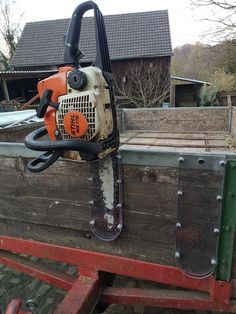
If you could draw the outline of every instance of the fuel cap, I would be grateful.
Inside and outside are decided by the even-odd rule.
[[[87,77],[85,73],[77,69],[75,69],[70,72],[68,76],[68,83],[70,87],[77,90],[81,90],[86,86],[87,82]]]

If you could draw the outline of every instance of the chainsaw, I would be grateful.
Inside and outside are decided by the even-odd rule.
[[[40,172],[48,168],[60,157],[80,161],[88,162],[90,169],[90,175],[88,179],[90,198],[89,204],[90,212],[90,218],[89,223],[92,231],[99,238],[106,241],[114,240],[120,234],[123,224],[122,210],[120,156],[118,152],[119,144],[119,134],[116,117],[116,111],[112,81],[112,73],[103,16],[95,3],[90,0],[79,5],[75,10],[70,21],[65,41],[63,64],[59,66],[57,73],[39,82],[37,87],[40,96],[40,100],[36,116],[44,119],[44,126],[30,133],[25,140],[25,145],[30,149],[44,152],[38,157],[30,161],[27,166],[31,172]],[[80,34],[82,18],[85,12],[92,9],[94,13],[94,18],[96,45],[96,56],[91,66],[85,67],[80,67],[80,60],[84,55],[79,49]]]

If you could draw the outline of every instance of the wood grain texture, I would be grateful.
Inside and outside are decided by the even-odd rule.
[[[124,230],[118,239],[110,243],[104,242],[95,238],[89,229],[88,192],[87,177],[89,176],[87,164],[65,161],[59,161],[41,174],[33,174],[26,170],[27,159],[0,157],[0,189],[1,193],[0,200],[0,227],[2,235],[15,236],[51,243],[59,244],[139,259],[169,265],[175,265],[174,257],[175,251],[175,229],[177,210],[177,200],[176,196],[178,184],[178,169],[174,167],[159,167],[128,165],[123,165],[124,215]],[[201,212],[201,198],[204,203],[208,199],[203,190],[199,199],[199,194],[193,189],[201,182],[206,182],[208,188],[217,192],[218,186],[216,182],[217,175],[209,171],[203,174],[198,178],[197,170],[195,170],[194,180],[189,180],[192,171],[186,170],[183,175],[183,180],[196,201],[195,208]]]
[[[36,123],[27,125],[28,124],[25,125],[14,127],[9,128],[5,129],[0,129],[0,142],[24,142],[25,137],[31,132],[43,125],[42,124],[40,121],[40,123]]]
[[[125,110],[124,119],[125,130],[149,130],[163,132],[189,132],[220,131],[224,131],[228,129],[229,115],[228,107],[222,108],[190,108],[186,109],[184,108],[158,109],[144,110]]]

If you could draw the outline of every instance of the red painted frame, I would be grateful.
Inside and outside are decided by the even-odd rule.
[[[224,282],[215,280],[214,276],[200,279],[189,277],[176,267],[166,266],[143,261],[73,248],[4,236],[0,236],[0,263],[28,274],[55,286],[62,289],[69,291],[66,297],[58,307],[55,314],[67,314],[69,309],[72,314],[78,313],[83,314],[90,313],[98,302],[105,304],[123,304],[173,308],[207,310],[236,313],[236,303],[231,301],[231,295],[232,283]],[[102,274],[109,273],[141,279],[168,285],[171,285],[190,290],[183,290],[118,288],[108,288],[100,289],[103,284]],[[8,252],[29,255],[62,263],[66,263],[78,266],[78,271],[79,275],[77,280],[67,275],[46,269],[29,261],[22,263],[21,258]],[[18,312],[6,312],[13,314]]]

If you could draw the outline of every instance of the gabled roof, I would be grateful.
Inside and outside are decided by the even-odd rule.
[[[167,9],[161,11],[157,11],[111,15],[104,16],[105,23],[111,60],[115,60],[164,56],[168,56],[172,55],[172,51],[169,24],[168,13]],[[35,66],[40,66],[57,65],[63,62],[63,57],[64,41],[70,19],[55,20],[32,22],[26,24],[14,55],[10,64],[16,68]],[[95,41],[93,21],[93,17],[84,17],[82,22],[81,39],[79,47],[86,54],[81,62],[88,62],[93,61],[95,54]]]

